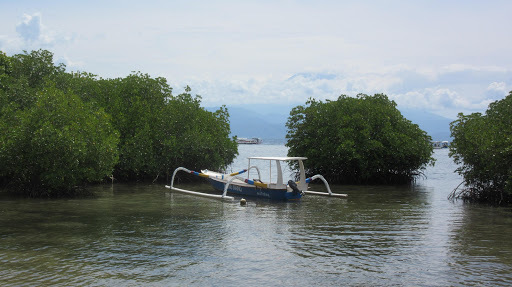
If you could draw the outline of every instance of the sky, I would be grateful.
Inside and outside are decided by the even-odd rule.
[[[201,94],[203,106],[236,105],[249,104],[304,105],[308,98],[335,100],[341,94],[348,95],[384,93],[401,108],[420,109],[453,119],[460,113],[485,112],[489,103],[504,98],[512,89],[512,1],[481,0],[353,1],[294,0],[228,1],[130,1],[74,1],[52,0],[44,1],[0,0],[0,50],[10,56],[32,50],[45,49],[53,52],[55,63],[64,63],[69,71],[84,71],[106,78],[125,77],[136,70],[154,77],[165,77],[176,95],[189,85],[193,94]]]

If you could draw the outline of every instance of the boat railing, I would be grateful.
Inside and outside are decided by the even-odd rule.
[[[205,197],[218,199],[225,200],[234,200],[234,197],[230,196],[227,196],[225,192],[222,195],[206,193],[204,192],[199,192],[188,190],[178,188],[174,187],[174,182],[175,176],[178,171],[183,171],[187,173],[193,174],[200,177],[209,178],[208,174],[192,171],[186,168],[182,167],[178,167],[173,173],[170,185],[166,185],[165,187],[170,189],[173,190],[188,194],[196,195]],[[239,173],[235,173],[237,174],[241,173],[240,171]]]
[[[338,197],[345,197],[349,196],[346,194],[332,193],[332,192],[328,183],[322,175],[318,174],[316,175],[315,175],[306,179],[306,184],[316,179],[321,179],[325,185],[328,192],[324,192],[310,191],[307,190],[302,192],[306,193],[304,194],[313,195],[327,196]]]

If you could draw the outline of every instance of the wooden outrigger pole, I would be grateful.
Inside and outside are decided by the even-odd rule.
[[[312,195],[326,196],[339,197],[348,197],[348,195],[346,194],[332,193],[330,187],[325,179],[322,175],[318,174],[317,175],[310,177],[306,179],[306,183],[309,183],[314,180],[318,178],[322,180],[324,183],[326,187],[328,192],[324,192],[308,191],[303,191],[305,194]]]
[[[225,191],[222,195],[199,192],[193,191],[177,188],[173,186],[176,173],[181,170],[182,171],[202,177],[209,178],[207,174],[196,172],[183,167],[179,167],[174,171],[171,182],[171,185],[166,185],[165,187],[170,189],[173,190],[188,194],[196,195],[206,197],[224,200],[234,200],[234,197],[230,196],[227,196]],[[247,170],[242,171],[230,174],[230,176],[233,176],[244,172]]]

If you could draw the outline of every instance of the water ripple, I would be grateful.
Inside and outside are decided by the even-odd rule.
[[[302,202],[285,203],[251,199],[245,208],[235,202],[227,203],[170,192],[154,185],[121,185],[97,187],[99,196],[90,199],[64,200],[26,200],[0,199],[0,285],[6,286],[277,286],[496,286],[509,286],[512,282],[512,215],[509,210],[464,205],[447,201],[446,197],[457,177],[445,176],[452,167],[448,166],[441,172],[427,171],[429,178],[408,186],[391,187],[361,186],[332,186],[333,190],[349,194],[349,198],[340,200],[306,196]],[[442,168],[447,161],[440,160],[435,168]],[[208,189],[202,183],[191,188]]]

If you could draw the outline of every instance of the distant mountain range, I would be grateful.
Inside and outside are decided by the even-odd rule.
[[[261,138],[266,142],[285,142],[286,128],[285,124],[291,110],[296,105],[267,105],[262,104],[258,105],[227,106],[230,116],[231,134],[236,136],[249,138],[256,137]],[[449,125],[453,120],[423,110],[413,109],[402,109],[401,112],[404,117],[410,120],[424,130],[431,136],[433,140],[451,140],[450,136]],[[214,111],[219,107],[208,107],[207,110]]]
[[[241,106],[227,106],[230,116],[231,134],[240,137],[250,138],[255,137],[264,139],[264,142],[273,141],[284,142],[286,133],[286,121],[293,106],[259,105],[245,105]],[[215,111],[219,107],[210,107],[206,109],[210,111]]]
[[[415,109],[402,109],[401,112],[403,116],[412,122],[419,125],[420,128],[425,131],[431,136],[433,140],[438,141],[445,141],[443,140],[451,141],[450,124],[455,119],[451,119],[434,114],[427,111]]]

